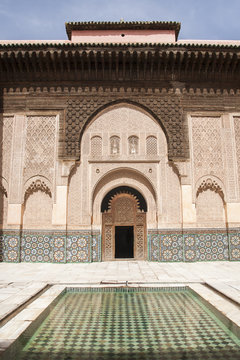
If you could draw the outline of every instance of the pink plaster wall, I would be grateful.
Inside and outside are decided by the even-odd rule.
[[[75,42],[90,43],[152,43],[171,42],[175,42],[175,30],[85,30],[81,31],[77,30],[72,30],[72,36],[71,41]],[[124,34],[124,36],[121,35]]]

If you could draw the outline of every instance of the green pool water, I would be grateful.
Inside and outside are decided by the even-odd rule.
[[[113,289],[93,291],[92,289],[68,290],[60,297],[43,322],[37,327],[33,333],[21,337],[12,352],[13,359],[35,360],[95,360],[146,359],[155,360],[159,359],[220,360],[240,360],[240,341],[201,301],[194,293],[187,289],[146,289],[141,290],[121,289]]]

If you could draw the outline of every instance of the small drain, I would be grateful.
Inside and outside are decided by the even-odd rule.
[[[128,283],[129,283],[128,281],[124,281],[112,280],[103,280],[99,283],[102,285],[124,285],[128,287]]]

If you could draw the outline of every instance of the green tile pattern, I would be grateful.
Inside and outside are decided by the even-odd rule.
[[[87,291],[83,292],[69,291],[65,293],[44,321],[25,345],[22,351],[18,353],[17,359],[26,360],[111,360],[129,359],[142,360],[148,359],[155,360],[187,360],[217,360],[235,360],[240,359],[240,342],[199,300],[189,290],[153,291],[149,290],[127,291],[122,290],[99,292]]]

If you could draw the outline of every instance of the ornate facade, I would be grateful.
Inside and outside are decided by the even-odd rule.
[[[105,261],[128,258],[156,261],[193,261],[240,260],[240,41],[228,42],[177,40],[181,24],[170,22],[122,22],[118,23],[67,23],[66,28],[69,40],[37,42],[0,41],[0,140],[1,144],[0,181],[0,261],[17,262],[78,262]]]

